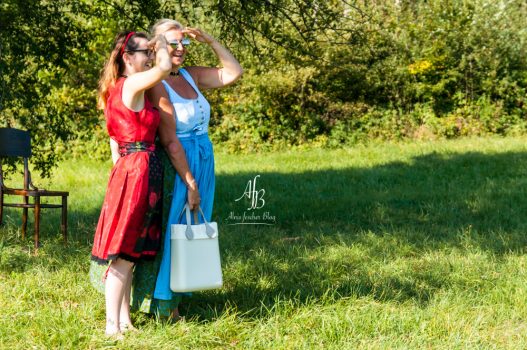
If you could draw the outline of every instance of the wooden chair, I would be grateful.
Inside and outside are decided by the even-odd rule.
[[[0,128],[0,224],[2,224],[3,212],[3,207],[15,207],[23,209],[22,222],[22,238],[25,239],[27,224],[27,220],[28,208],[34,208],[34,239],[35,249],[39,248],[40,213],[42,208],[62,208],[61,221],[61,230],[65,244],[67,241],[67,199],[69,192],[50,191],[43,189],[39,189],[32,184],[31,177],[28,164],[28,160],[31,155],[30,134],[26,131],[10,128]],[[22,157],[24,164],[24,184],[22,189],[15,189],[6,187],[3,180],[2,161],[6,157]],[[4,203],[4,195],[23,196],[23,203]],[[53,204],[41,203],[40,198],[49,196],[62,198],[61,204]],[[29,197],[33,197],[33,203],[30,203]]]

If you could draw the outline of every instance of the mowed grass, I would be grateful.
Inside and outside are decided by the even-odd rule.
[[[49,210],[43,214],[42,246],[35,256],[30,237],[22,242],[19,230],[21,211],[9,210],[4,214],[4,225],[0,230],[0,349],[88,348],[159,349],[450,349],[482,348],[527,349],[527,260],[524,253],[527,240],[527,147],[525,138],[476,138],[418,143],[384,143],[339,150],[291,150],[286,152],[245,155],[216,154],[217,180],[214,219],[219,223],[224,282],[223,289],[197,293],[185,299],[181,309],[187,321],[169,325],[140,314],[132,315],[140,331],[129,335],[118,344],[104,339],[104,298],[89,285],[88,273],[91,244],[110,169],[110,162],[67,160],[55,171],[53,182],[39,181],[50,188],[70,190],[69,243],[65,248],[60,239],[59,214]],[[230,213],[239,214],[274,215],[274,225],[235,225]],[[240,199],[249,181],[258,175],[256,189],[265,203],[262,209],[248,210],[249,200]]]

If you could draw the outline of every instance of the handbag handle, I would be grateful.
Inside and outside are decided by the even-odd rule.
[[[189,203],[185,203],[185,205],[180,214],[179,220],[185,210],[186,216],[187,226],[185,231],[185,235],[188,240],[192,240],[194,238],[194,234],[192,230],[190,211]],[[209,238],[214,238],[217,236],[217,232],[210,225],[206,219],[204,213],[199,205],[198,209],[202,216],[206,229],[206,233]],[[198,224],[198,214],[194,210],[195,223]]]

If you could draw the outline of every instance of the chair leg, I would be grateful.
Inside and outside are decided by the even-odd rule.
[[[22,221],[22,238],[24,241],[26,234],[27,224],[28,212],[28,208],[26,207],[23,208]],[[28,197],[24,195],[24,199],[23,203],[27,205],[29,202]]]
[[[34,225],[34,236],[35,250],[37,250],[39,246],[39,236],[40,216],[40,197],[35,195],[34,200],[35,204],[34,213],[35,220]]]
[[[62,221],[61,226],[64,242],[65,243],[67,243],[67,196],[62,196]]]

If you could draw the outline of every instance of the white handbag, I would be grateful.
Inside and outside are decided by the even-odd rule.
[[[199,212],[203,218],[204,223],[191,225],[190,208],[186,203],[179,217],[186,211],[186,220],[187,224],[171,224],[171,254],[170,277],[170,289],[174,292],[186,292],[213,289],[222,287],[222,275],[218,241],[218,230],[216,222],[207,222],[200,206]],[[198,223],[198,217],[196,212],[194,212],[195,222]]]

